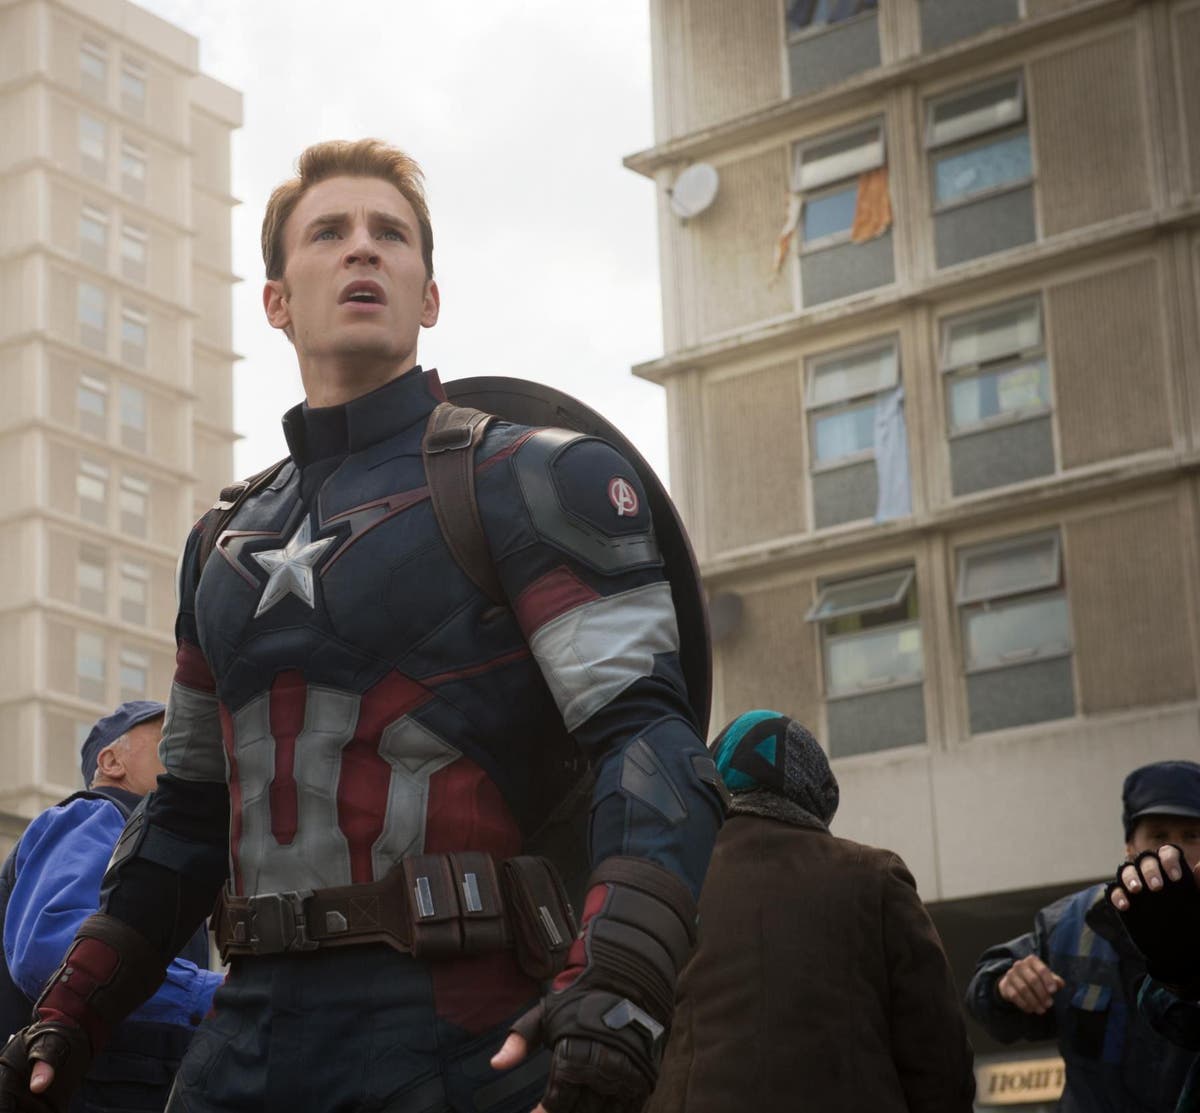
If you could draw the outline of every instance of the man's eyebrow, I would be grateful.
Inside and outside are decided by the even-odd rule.
[[[370,217],[377,222],[391,225],[408,232],[412,231],[411,225],[401,217],[392,213],[380,210],[375,210],[370,213]]]
[[[319,227],[341,224],[347,220],[349,214],[345,212],[330,213],[321,214],[310,221],[305,227],[305,233],[309,232]]]

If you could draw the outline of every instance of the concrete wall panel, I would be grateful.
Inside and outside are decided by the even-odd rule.
[[[1048,293],[1052,372],[1057,394],[1062,466],[1068,468],[1171,445],[1171,429],[1158,267],[1154,259],[1144,259],[1056,287]]]
[[[1067,527],[1067,588],[1076,640],[1081,709],[1085,714],[1195,698],[1196,692],[1190,629],[1183,528],[1175,501],[1163,501],[1071,523]]]
[[[803,414],[799,366],[793,363],[785,364],[706,385],[703,403],[707,433],[705,460],[710,551],[725,551],[775,537],[802,532],[806,524],[804,498]]]
[[[1060,729],[967,744],[935,757],[933,771],[941,900],[986,893],[1106,878],[1123,855],[1123,833],[1120,822],[1122,780],[1131,769],[1152,761],[1194,757],[1200,744],[1200,725],[1195,708],[1064,724]],[[842,779],[843,800],[852,799],[846,777]]]
[[[1040,185],[1043,232],[1051,235],[1148,208],[1151,202],[1148,153],[1144,128],[1137,42],[1131,27],[1036,61],[1030,67],[1033,130]]]
[[[806,581],[748,591],[743,594],[743,617],[739,629],[719,647],[723,720],[712,724],[714,733],[737,714],[757,708],[770,708],[791,715],[818,733],[821,701],[819,696],[817,633],[803,618],[814,600],[813,585]]]
[[[773,268],[775,244],[786,213],[789,194],[788,158],[785,149],[776,149],[720,167],[721,189],[712,207],[689,223],[687,230],[694,238],[696,297],[700,337],[706,337],[792,311],[792,293],[786,274],[775,276]]]
[[[1200,5],[1185,8],[1179,7],[1174,14],[1174,30],[1181,111],[1185,136],[1189,189],[1192,194],[1200,194],[1200,66],[1196,63],[1200,55]]]
[[[687,128],[693,131],[762,108],[785,96],[783,86],[783,9],[778,0],[741,0],[735,5],[725,0],[686,0],[686,67]]]

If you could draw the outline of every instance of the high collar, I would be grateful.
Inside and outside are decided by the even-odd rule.
[[[293,460],[301,467],[318,460],[361,451],[424,419],[445,396],[435,370],[425,371],[418,366],[369,393],[341,405],[315,408],[304,402],[287,411],[282,420],[285,438]]]

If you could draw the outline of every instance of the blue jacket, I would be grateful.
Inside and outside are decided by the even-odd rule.
[[[129,813],[139,798],[118,789],[103,789],[100,796],[76,796],[42,813],[31,822],[5,865],[0,885],[7,896],[6,907],[0,906],[5,971],[28,1003],[20,1023],[28,1022],[34,1001],[62,960],[81,922],[97,909],[101,879]],[[132,1084],[142,1091],[161,1091],[164,1101],[174,1069],[194,1029],[207,1012],[222,975],[202,967],[207,961],[207,939],[201,933],[170,963],[166,979],[155,995],[116,1029],[106,1050],[93,1065],[84,1094],[86,1108],[105,1105]]]
[[[1117,914],[1103,899],[1103,884],[1060,899],[1037,914],[1034,931],[983,952],[967,990],[967,1006],[978,1021],[999,1041],[1056,1039],[1066,1065],[1066,1086],[1058,1109],[1064,1113],[1173,1113],[1196,1054],[1166,1042],[1137,1007],[1138,990],[1145,979],[1144,961],[1124,931]],[[998,982],[1015,961],[1035,954],[1066,982],[1056,995],[1052,1011],[1042,1016],[1026,1014],[998,997]]]

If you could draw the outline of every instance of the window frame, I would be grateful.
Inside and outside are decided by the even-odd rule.
[[[140,226],[123,220],[118,237],[118,252],[121,263],[121,274],[123,279],[145,285],[147,281],[149,232]],[[141,251],[140,269],[136,275],[130,273],[129,266],[132,258],[124,251],[127,243],[139,243]]]
[[[150,320],[148,312],[139,306],[123,303],[121,310],[121,323],[120,352],[122,362],[137,368],[145,368],[149,353],[149,332]],[[131,343],[126,334],[126,325],[141,327],[142,341],[140,346],[141,357],[140,361],[128,357],[126,349],[135,350],[138,346]]]
[[[894,390],[902,384],[902,371],[900,363],[900,338],[897,332],[885,337],[810,356],[805,362],[805,377],[804,405],[808,442],[808,463],[810,476],[856,465],[875,458],[874,444],[869,450],[862,450],[827,461],[817,461],[814,417],[819,414],[830,415],[858,408],[868,400],[874,401],[887,390]],[[853,394],[828,403],[814,404],[812,397],[814,384],[821,364],[882,350],[889,345],[894,354],[895,378],[889,387]]]
[[[118,438],[122,446],[132,451],[146,452],[149,441],[149,405],[146,393],[140,386],[123,382],[118,385],[116,410],[118,431]],[[129,397],[140,399],[141,425],[136,425],[126,421],[126,401]],[[137,434],[138,445],[130,444],[126,436],[127,431]]]
[[[111,221],[109,214],[104,210],[85,201],[81,204],[78,223],[79,243],[78,253],[81,261],[107,269],[110,247],[109,232]],[[101,229],[102,234],[99,240],[94,240],[84,234],[84,226],[89,223]],[[87,253],[88,249],[86,245],[97,250],[97,255],[104,260],[100,263],[94,262]]]
[[[783,13],[786,46],[812,39],[856,22],[861,22],[870,17],[878,17],[879,0],[871,0],[872,6],[864,8],[841,20],[831,22],[827,21],[816,26],[810,25],[804,28],[793,30],[788,17],[788,2],[784,0]],[[861,5],[865,0],[856,0]]]
[[[1025,74],[1022,68],[1005,74],[959,86],[950,91],[928,98],[925,103],[925,118],[923,142],[929,179],[929,194],[934,218],[943,213],[1032,185],[1037,178],[1030,128]],[[1030,139],[1030,171],[1029,176],[945,201],[938,200],[936,184],[936,162],[950,154],[966,153],[1018,134],[1025,134]],[[1016,116],[1012,119],[947,139],[935,140],[933,116],[938,106],[964,97],[970,93],[1004,85],[1010,82],[1016,82],[1018,110]]]
[[[147,477],[130,472],[122,472],[118,484],[118,520],[121,532],[143,539],[147,538],[149,533],[151,482]],[[142,499],[142,509],[140,515],[136,515],[126,505],[126,496]],[[131,520],[139,519],[141,524],[140,531],[125,526],[127,514]]]
[[[149,156],[148,149],[140,143],[123,136],[121,141],[119,166],[121,193],[139,202],[144,200],[147,187],[149,167]],[[126,172],[129,166],[141,167],[138,173],[134,174]],[[134,182],[136,187],[132,190],[127,188],[127,182]]]
[[[821,648],[821,664],[823,675],[824,699],[828,702],[860,698],[885,691],[909,688],[923,684],[925,677],[924,643],[919,604],[913,617],[898,621],[840,634],[831,634],[826,627],[838,618],[889,610],[902,605],[916,588],[916,566],[912,564],[831,580],[819,585],[818,597],[804,619],[818,626]],[[916,677],[897,679],[889,677],[878,683],[843,691],[834,691],[829,647],[877,635],[881,632],[894,632],[898,635],[912,630],[917,632],[921,655],[921,669]],[[832,616],[820,617],[819,610],[829,591],[851,584],[862,584],[899,576],[900,587],[889,602],[849,609]]]
[[[109,430],[111,410],[109,405],[110,387],[108,382],[88,370],[80,370],[75,385],[75,400],[76,428],[84,435],[107,439]],[[100,413],[96,414],[80,405],[81,394],[89,392],[102,400]],[[93,433],[83,427],[85,417],[98,418],[98,423],[103,429],[103,433]]]
[[[862,174],[888,165],[888,153],[886,119],[883,115],[868,118],[848,127],[797,141],[793,146],[792,164],[792,192],[801,198],[801,209],[798,221],[798,233],[795,237],[798,254],[803,256],[812,254],[851,242],[852,227],[808,241],[804,239],[805,206],[810,199],[819,199],[850,188],[857,188],[857,183]],[[842,176],[823,180],[811,185],[803,184],[804,157],[805,153],[859,133],[865,133],[873,129],[877,132],[879,151],[878,161],[872,161]]]
[[[108,647],[104,634],[93,630],[75,629],[75,691],[80,698],[93,702],[104,702],[108,689]],[[85,654],[82,643],[86,639],[93,639],[99,647],[99,656],[89,657]],[[98,676],[83,672],[81,666],[85,660],[99,662]],[[94,684],[100,695],[93,697],[83,690],[85,684]]]
[[[118,690],[122,701],[137,699],[145,699],[149,691],[151,675],[152,659],[149,651],[135,648],[127,645],[120,648],[118,656]],[[140,671],[143,681],[139,691],[125,686],[125,673],[127,668]]]
[[[111,470],[106,463],[80,453],[78,460],[75,485],[76,499],[76,514],[82,520],[107,528],[110,514],[110,492]],[[101,499],[86,498],[80,488],[81,483],[89,479],[99,483],[101,488]],[[84,512],[84,503],[100,507],[100,514],[93,518]]]
[[[139,119],[144,119],[148,100],[148,72],[145,63],[128,55],[122,55],[118,84],[121,108],[124,113]],[[141,98],[133,98],[127,94],[126,83],[127,76],[141,83]],[[139,102],[137,110],[131,109],[130,104],[135,99]]]
[[[150,569],[145,563],[128,557],[122,557],[117,563],[117,609],[119,618],[127,624],[143,627],[150,625]],[[141,619],[134,619],[126,616],[126,585],[133,583],[140,584],[142,593],[140,601]]]
[[[90,542],[80,542],[76,553],[75,594],[75,602],[81,609],[97,614],[106,614],[108,609],[109,575],[109,564],[106,550]],[[100,575],[100,585],[98,589],[87,586],[82,582],[81,572],[86,568],[99,569]],[[101,605],[98,609],[90,606],[83,600],[85,591],[95,591],[101,600]]]
[[[85,81],[90,81],[99,89],[103,89],[107,96],[109,54],[107,46],[103,43],[86,35],[80,38],[79,53],[81,90],[85,92],[90,91]],[[84,55],[100,63],[102,74],[98,77],[85,69],[83,63]]]
[[[955,554],[956,576],[954,602],[957,610],[963,672],[967,677],[1039,662],[1072,657],[1075,648],[1064,571],[1062,532],[1056,528],[1007,537],[960,548]],[[1061,599],[1067,605],[1067,621],[1064,644],[1050,649],[1034,646],[1009,658],[972,663],[970,657],[970,642],[967,631],[968,619],[974,614],[1005,610],[1032,601]],[[1053,542],[1054,580],[1045,579],[985,595],[980,593],[967,594],[965,590],[967,564],[972,557],[991,555],[1024,546],[1043,540]]]
[[[970,436],[985,431],[1028,422],[1052,415],[1055,411],[1048,346],[1046,342],[1045,311],[1041,293],[1033,293],[976,307],[965,312],[940,318],[937,323],[939,332],[938,367],[942,382],[946,418],[945,425],[948,441]],[[954,382],[1021,367],[1036,361],[1044,362],[1048,397],[1044,406],[1000,414],[956,427],[953,422],[953,409],[950,397],[951,387]],[[1029,305],[1035,309],[1039,343],[1033,347],[1014,350],[1008,354],[985,360],[953,365],[949,364],[950,328],[994,315],[1006,309],[1017,309]]]
[[[85,167],[90,163],[96,164],[103,176],[107,176],[108,162],[108,125],[106,121],[88,112],[80,111],[78,115],[77,142],[78,153]],[[88,150],[86,143],[95,137],[85,135],[91,129],[89,125],[95,125],[99,133],[99,156],[95,155]]]

